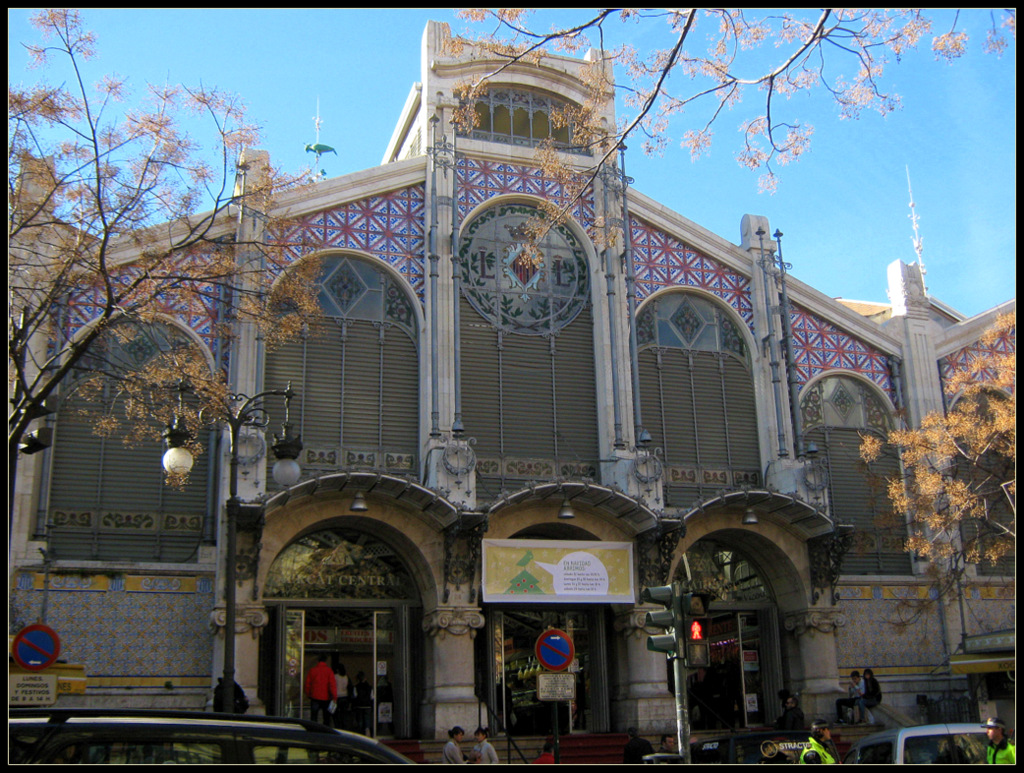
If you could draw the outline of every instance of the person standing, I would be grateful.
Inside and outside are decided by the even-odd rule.
[[[779,718],[776,723],[775,728],[783,730],[803,730],[805,727],[805,718],[802,710],[799,706],[798,696],[790,694],[785,701],[783,714]]]
[[[1015,764],[1015,746],[1010,741],[1006,733],[1006,725],[1003,720],[994,717],[989,719],[981,727],[985,729],[989,741],[986,751],[986,763],[991,764]]]
[[[465,764],[467,761],[461,749],[460,744],[464,736],[464,731],[460,726],[456,726],[448,731],[449,740],[442,749],[442,764]]]
[[[366,679],[364,672],[358,671],[356,678],[356,682],[353,688],[354,696],[353,704],[358,725],[355,729],[359,732],[370,737],[372,733],[373,688]]]
[[[861,717],[863,721],[874,724],[874,717],[870,709],[880,704],[882,700],[882,693],[880,685],[878,681],[875,677],[872,669],[868,668],[864,670],[864,695],[861,704]]]
[[[812,724],[808,748],[802,752],[799,760],[800,764],[834,764],[838,762],[839,755],[831,736],[830,727],[827,721],[823,719],[816,719]]]
[[[474,747],[473,754],[473,761],[482,764],[498,764],[499,760],[495,749],[488,739],[488,728],[478,727],[474,733],[474,737],[477,743]]]
[[[336,691],[337,695],[336,702],[337,704],[334,715],[334,726],[339,729],[347,729],[348,721],[348,715],[350,708],[350,681],[346,671],[345,667],[342,663],[338,663],[335,673]]]
[[[634,727],[627,728],[627,734],[629,738],[624,748],[623,755],[623,764],[641,764],[645,755],[655,753],[652,744],[646,739],[640,736],[638,730]]]
[[[555,764],[554,752],[554,744],[550,741],[546,741],[543,746],[541,754],[537,758],[533,760],[531,764]]]
[[[317,664],[307,674],[305,682],[305,691],[311,702],[311,718],[315,723],[322,712],[324,724],[328,724],[332,721],[329,709],[330,702],[337,699],[337,692],[335,674],[327,662],[326,655],[319,655]]]

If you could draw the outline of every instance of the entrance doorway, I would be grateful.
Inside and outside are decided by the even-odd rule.
[[[755,565],[742,551],[717,540],[706,538],[696,542],[684,555],[675,578],[690,590],[710,593],[713,598],[709,611],[710,667],[694,669],[689,679],[690,714],[694,730],[732,729],[772,724],[779,714],[778,692],[783,685],[777,609],[772,592]]]
[[[477,663],[494,665],[480,676],[478,687],[485,691],[487,704],[512,735],[549,735],[553,733],[557,709],[559,733],[606,732],[609,725],[607,681],[607,662],[604,633],[604,609],[532,608],[510,606],[502,609],[492,609],[488,614],[489,638],[478,637],[489,646],[489,653],[478,653]],[[573,641],[576,656],[566,672],[574,676],[576,700],[571,702],[548,703],[537,700],[537,675],[546,671],[535,655],[535,642],[543,632],[553,628],[565,631]]]
[[[280,553],[269,570],[263,593],[270,620],[260,642],[260,692],[269,712],[287,716],[310,718],[310,701],[304,690],[305,676],[322,655],[335,672],[337,681],[343,686],[333,720],[337,727],[376,737],[414,737],[414,716],[422,670],[414,667],[421,644],[421,635],[411,623],[420,607],[410,573],[389,545],[370,535],[347,527],[320,530],[296,540]]]

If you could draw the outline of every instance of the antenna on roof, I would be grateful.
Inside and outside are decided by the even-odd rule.
[[[908,191],[910,196],[909,206],[911,211],[909,216],[912,222],[914,236],[913,234],[912,241],[922,275],[926,274],[923,262],[923,239],[920,235],[918,229],[919,219],[916,213],[910,180],[909,171],[909,166],[907,166]]]
[[[329,152],[337,155],[336,151],[333,147],[320,143],[320,130],[322,123],[319,112],[319,96],[317,99],[317,115],[313,118],[316,135],[315,143],[306,145],[304,150],[315,154],[314,167],[320,167],[321,156]],[[313,182],[319,182],[327,177],[325,169],[321,169],[311,177]]]

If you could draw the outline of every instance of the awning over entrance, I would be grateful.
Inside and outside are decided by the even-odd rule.
[[[819,536],[833,532],[835,527],[833,520],[822,510],[811,504],[801,500],[795,496],[765,489],[724,492],[718,496],[699,503],[687,511],[682,517],[684,524],[691,518],[722,509],[751,508],[759,515],[773,515],[796,527],[808,538]]]
[[[655,512],[638,500],[621,491],[590,482],[563,481],[532,485],[497,500],[488,510],[488,514],[493,514],[500,510],[509,506],[535,500],[551,500],[556,504],[566,498],[572,506],[581,505],[608,513],[617,518],[624,518],[632,523],[638,531],[642,532],[657,525],[659,517]]]
[[[415,510],[433,516],[442,527],[449,527],[458,517],[459,508],[435,491],[405,477],[370,471],[351,471],[323,476],[302,482],[269,498],[266,504],[266,512],[268,516],[275,510],[301,497],[316,496],[339,492],[353,494],[359,492],[392,498]]]
[[[968,636],[964,643],[964,654],[951,656],[951,671],[956,674],[1006,672],[1015,670],[1015,630],[1004,630]]]

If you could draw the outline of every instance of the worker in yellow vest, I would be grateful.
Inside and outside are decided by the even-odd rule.
[[[1004,721],[998,718],[989,718],[982,728],[986,729],[989,741],[986,752],[986,760],[988,764],[1015,764],[1015,746],[1010,741],[1006,733],[1006,725]]]
[[[811,726],[811,736],[809,740],[810,746],[802,752],[799,760],[800,764],[834,764],[838,762],[839,755],[831,736],[830,726],[825,719],[816,719]]]

